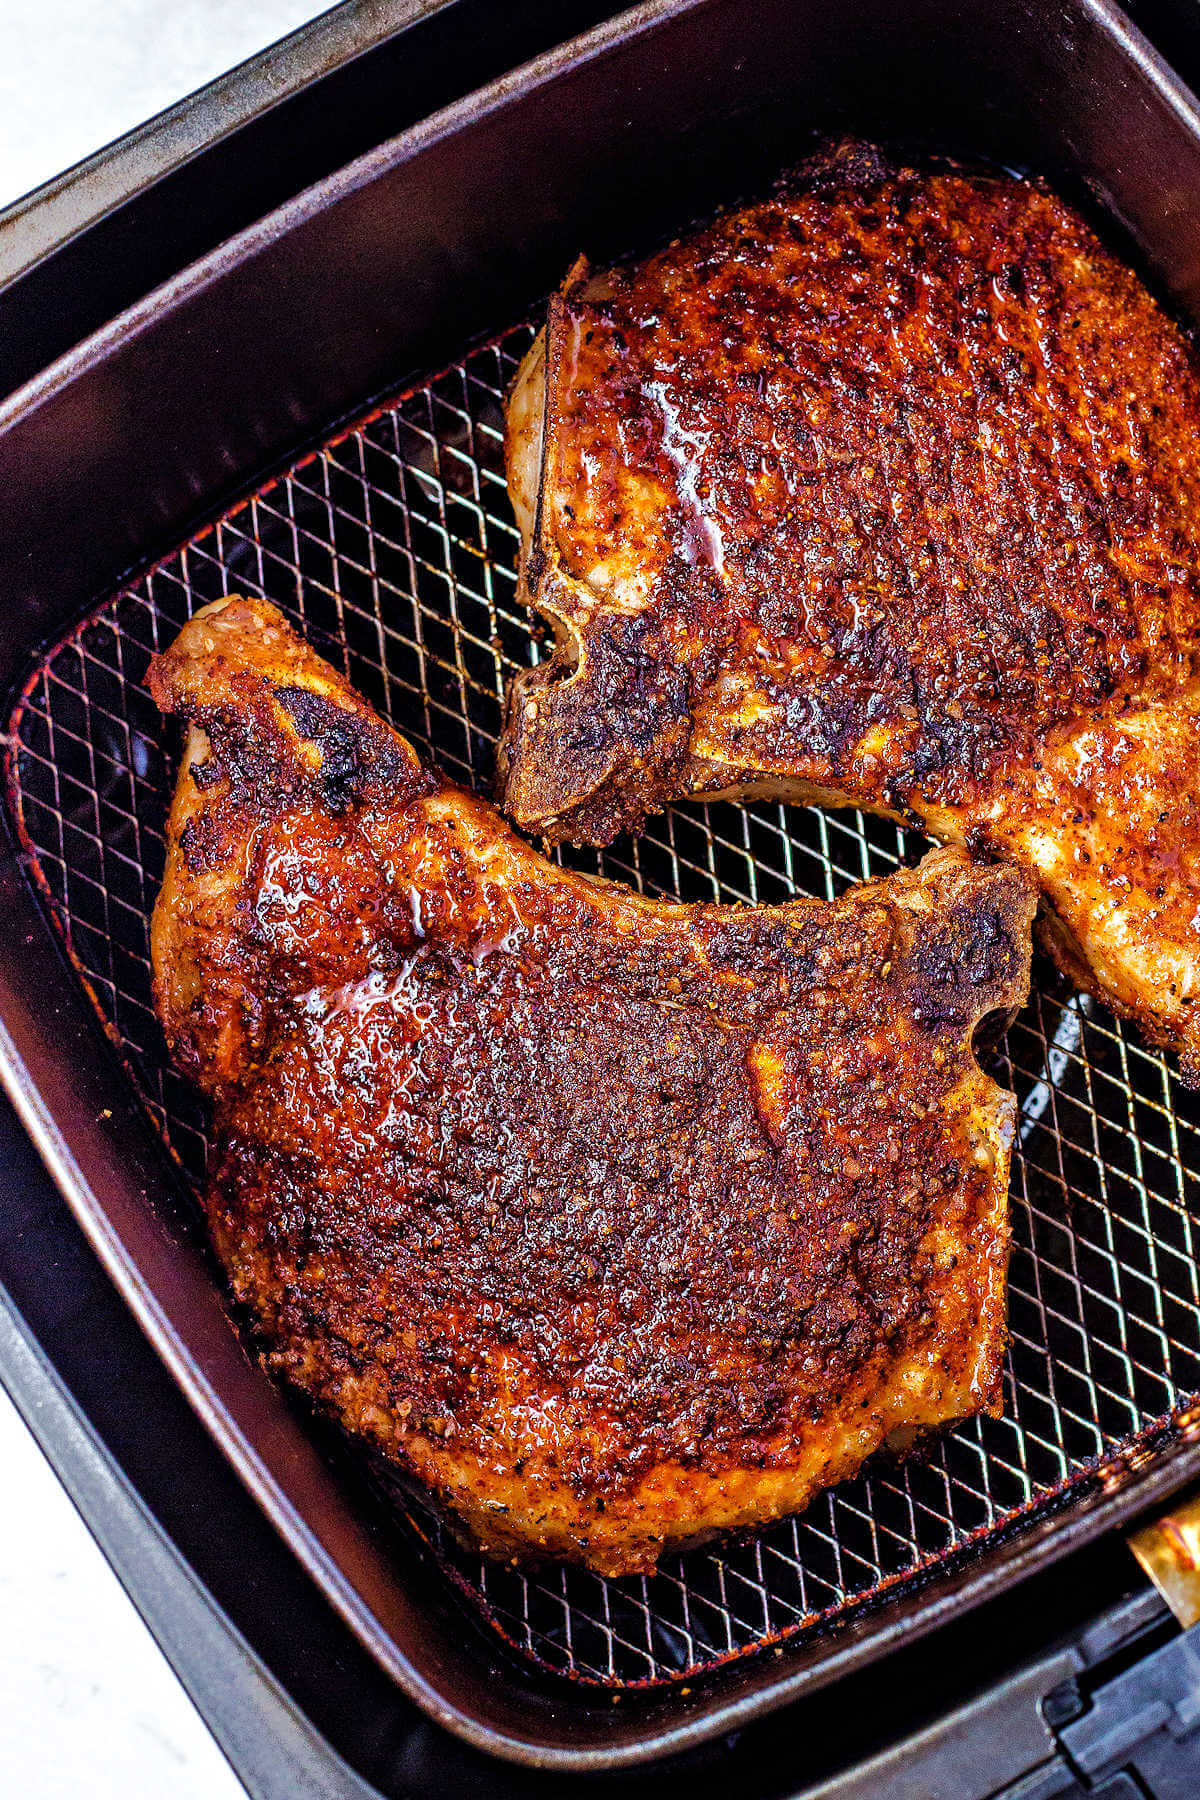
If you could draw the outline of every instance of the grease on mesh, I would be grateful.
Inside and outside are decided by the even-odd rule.
[[[1088,1000],[1040,993],[1013,1027],[996,1058],[996,1076],[1014,1086],[1023,1109],[1012,1184],[1015,1245],[1010,1274],[1010,1352],[1004,1417],[968,1422],[901,1466],[882,1464],[748,1541],[666,1558],[657,1576],[611,1582],[579,1570],[520,1571],[488,1564],[450,1539],[421,1505],[390,1496],[393,1515],[434,1545],[460,1587],[514,1646],[541,1664],[591,1682],[626,1684],[673,1680],[769,1642],[816,1629],[1065,1498],[1073,1486],[1095,1485],[1097,1464],[1154,1437],[1200,1390],[1200,1109],[1168,1063]],[[522,325],[401,397],[261,490],[79,624],[40,664],[16,712],[16,805],[60,924],[131,1070],[139,1095],[191,1181],[202,1179],[205,1153],[203,1110],[166,1060],[151,1001],[147,921],[162,872],[171,747],[142,683],[148,659],[201,603],[231,590],[265,595],[282,607],[373,703],[456,778],[487,788],[507,675],[538,656],[539,643],[515,597],[516,537],[503,482],[501,398],[532,333]],[[878,819],[760,804],[682,807],[609,851],[570,853],[574,863],[670,897],[770,902],[799,891],[828,897],[906,857],[903,834]]]

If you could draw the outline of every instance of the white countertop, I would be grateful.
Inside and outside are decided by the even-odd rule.
[[[0,0],[0,207],[11,202],[327,9],[313,0]]]
[[[0,1794],[7,1800],[245,1800],[242,1788],[10,1401],[0,1389]],[[325,9],[306,0],[0,0],[0,206],[6,205]]]
[[[0,1793],[12,1800],[244,1800],[244,1791],[10,1400],[0,1388],[0,1738]]]

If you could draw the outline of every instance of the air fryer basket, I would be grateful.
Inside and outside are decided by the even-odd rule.
[[[1009,1272],[1010,1351],[1002,1418],[973,1420],[899,1466],[882,1465],[745,1543],[667,1559],[655,1577],[612,1582],[573,1569],[523,1574],[462,1551],[427,1518],[412,1519],[507,1641],[548,1669],[616,1687],[698,1675],[721,1659],[821,1627],[1096,1480],[1103,1462],[1147,1452],[1200,1393],[1200,1215],[1200,1107],[1167,1060],[1091,1002],[1058,989],[1044,963],[1032,1004],[1010,1030],[995,1072],[1016,1089],[1022,1110],[1012,1178],[1016,1245]],[[514,595],[515,528],[504,497],[501,399],[533,331],[519,325],[411,390],[274,481],[86,618],[41,659],[13,713],[10,800],[56,922],[156,1125],[193,1183],[204,1177],[204,1110],[168,1064],[151,1005],[148,924],[161,873],[171,767],[164,728],[142,685],[147,661],[199,604],[227,591],[263,594],[282,606],[396,725],[429,749],[447,772],[479,788],[488,782],[506,680],[539,649]],[[671,898],[770,902],[795,891],[831,896],[856,879],[888,872],[908,849],[896,826],[852,814],[759,804],[684,807],[653,823],[644,838],[576,857],[584,866]]]
[[[146,922],[161,871],[171,744],[142,684],[147,660],[199,603],[230,590],[268,595],[450,774],[486,786],[505,679],[540,650],[514,592],[515,535],[501,473],[501,400],[548,289],[582,239],[598,253],[646,243],[795,154],[818,121],[1002,156],[1095,190],[1179,305],[1197,303],[1200,119],[1106,6],[1083,0],[1047,25],[1036,6],[849,6],[836,24],[803,4],[680,0],[646,7],[396,141],[219,252],[12,401],[0,414],[0,476],[17,526],[0,538],[1,674],[16,680],[4,768],[15,852],[0,874],[12,930],[0,954],[0,1067],[60,1182],[170,1365],[314,1575],[397,1678],[443,1721],[506,1755],[595,1766],[682,1744],[854,1663],[1110,1523],[1195,1470],[1200,1380],[1200,1107],[1167,1059],[1039,968],[1037,993],[994,1059],[1022,1105],[1013,1183],[1012,1339],[1003,1418],[969,1423],[903,1465],[881,1465],[750,1540],[667,1560],[655,1578],[609,1583],[576,1570],[525,1574],[479,1561],[393,1493],[363,1503],[359,1476],[327,1442],[314,1458],[295,1419],[231,1340],[186,1196],[203,1171],[204,1115],[166,1063],[150,1004]],[[918,850],[880,820],[758,804],[679,807],[637,840],[577,860],[658,894],[756,901],[833,892]],[[443,360],[334,435],[328,425],[412,356]],[[62,969],[30,953],[46,915],[70,958]],[[217,501],[273,461],[285,470],[221,512]],[[1097,107],[1123,105],[1120,148],[1101,139]],[[92,1008],[109,1034],[107,1060],[88,1048]],[[322,446],[288,461],[280,453],[305,435]]]

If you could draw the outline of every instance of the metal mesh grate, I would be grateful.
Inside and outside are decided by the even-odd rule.
[[[571,1569],[529,1575],[487,1564],[445,1540],[438,1547],[454,1576],[518,1650],[584,1680],[620,1684],[677,1678],[769,1640],[828,1625],[845,1610],[1096,1482],[1101,1461],[1145,1447],[1200,1391],[1200,1109],[1169,1063],[1089,1001],[1042,991],[1009,1033],[995,1072],[1017,1090],[1023,1117],[1012,1182],[1015,1240],[1010,1277],[1011,1342],[1004,1417],[966,1424],[902,1466],[880,1466],[743,1544],[667,1559],[654,1579],[608,1581]],[[142,685],[147,659],[200,603],[232,590],[265,595],[283,607],[378,707],[454,776],[486,789],[507,675],[539,653],[527,619],[515,604],[515,534],[502,472],[502,396],[532,331],[524,325],[485,345],[292,468],[82,622],[37,667],[17,708],[14,804],[61,927],[156,1123],[193,1181],[204,1169],[204,1117],[196,1100],[167,1064],[151,1005],[147,920],[163,869],[163,818],[172,773],[161,722]],[[906,852],[903,834],[879,820],[762,804],[683,807],[607,853],[576,853],[576,862],[669,896],[772,902],[797,891],[830,896],[855,880],[892,869]]]

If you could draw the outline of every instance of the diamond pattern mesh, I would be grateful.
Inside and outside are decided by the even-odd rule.
[[[1011,1343],[1003,1418],[969,1422],[901,1466],[882,1465],[746,1542],[667,1559],[655,1578],[610,1582],[573,1569],[528,1574],[483,1563],[410,1508],[407,1525],[433,1541],[454,1580],[513,1645],[545,1666],[611,1685],[672,1680],[764,1643],[827,1626],[848,1610],[1095,1484],[1100,1463],[1149,1443],[1200,1391],[1200,1109],[1171,1064],[1090,1001],[1058,991],[1043,967],[1042,986],[996,1056],[996,1075],[1016,1088],[1022,1113],[1012,1186],[1016,1243],[1010,1273]],[[11,725],[19,750],[10,797],[52,910],[156,1125],[193,1182],[204,1169],[204,1114],[167,1062],[151,1005],[147,922],[163,866],[163,825],[172,769],[161,722],[142,684],[148,658],[200,603],[231,590],[265,595],[280,605],[378,707],[454,776],[486,790],[508,674],[538,655],[538,642],[514,597],[515,530],[507,504],[502,465],[502,396],[532,331],[524,325],[485,345],[299,463],[90,615],[47,655],[29,680]],[[797,892],[831,896],[853,881],[892,869],[911,848],[896,827],[870,818],[760,804],[683,807],[605,853],[573,853],[578,864],[672,897],[771,902]]]

